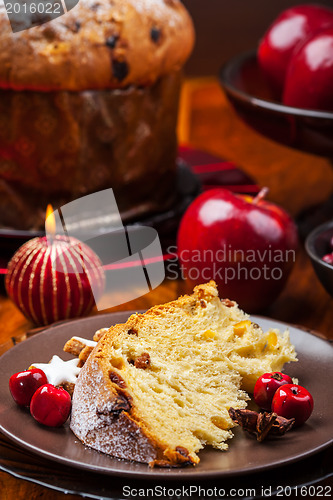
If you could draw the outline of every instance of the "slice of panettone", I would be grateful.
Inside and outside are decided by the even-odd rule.
[[[193,294],[163,305],[155,306],[145,313],[132,315],[126,323],[114,326],[103,336],[89,356],[81,370],[74,390],[71,423],[71,430],[86,445],[113,456],[158,465],[178,465],[199,462],[197,452],[207,444],[221,450],[228,449],[225,441],[232,437],[231,428],[235,425],[228,413],[230,406],[236,409],[245,408],[248,396],[244,389],[251,390],[255,379],[266,371],[281,369],[285,362],[297,360],[287,332],[282,335],[275,331],[265,333],[242,312],[234,302],[220,301],[215,283],[211,282],[196,287]]]

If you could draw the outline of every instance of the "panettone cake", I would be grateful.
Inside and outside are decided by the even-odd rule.
[[[174,197],[176,169],[176,125],[181,69],[191,51],[195,39],[192,21],[180,0],[80,0],[78,4],[67,13],[40,26],[13,33],[4,6],[0,7],[0,226],[21,229],[34,229],[43,227],[46,207],[49,202],[56,208],[76,198],[107,188],[113,188],[123,220],[127,221],[169,207]]]
[[[245,408],[249,397],[246,391],[252,391],[257,378],[265,372],[280,370],[285,362],[296,361],[295,351],[289,340],[288,332],[281,334],[274,329],[266,333],[231,301],[219,299],[215,282],[211,282],[196,287],[193,294],[163,305],[155,306],[143,314],[133,314],[125,324],[114,325],[101,338],[84,363],[74,389],[71,422],[71,430],[86,445],[113,456],[163,466],[173,466],[199,463],[198,451],[206,445],[222,450],[229,448],[226,441],[233,436],[231,429],[235,424],[228,414],[229,408],[240,409]]]

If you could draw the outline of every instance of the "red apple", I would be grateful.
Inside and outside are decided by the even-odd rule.
[[[189,206],[182,219],[178,234],[178,255],[182,273],[193,285],[214,279],[219,286],[220,296],[236,300],[247,312],[255,312],[269,305],[275,299],[282,289],[294,262],[297,245],[297,231],[294,223],[288,214],[281,208],[258,197],[254,198],[247,196],[236,195],[222,188],[218,188],[203,193]]]
[[[42,370],[34,368],[32,369],[16,373],[11,376],[9,380],[9,388],[12,396],[15,401],[18,405],[25,406],[29,406],[32,397],[36,390],[40,387],[48,382],[47,378],[45,374]]]
[[[36,391],[31,400],[30,407],[31,415],[41,424],[52,427],[59,427],[66,421],[69,416],[71,409],[71,399],[68,392],[61,388],[57,388],[51,384],[45,384]]]
[[[310,38],[299,47],[295,51],[290,60],[284,88],[283,99],[284,104],[291,106],[302,108],[329,111],[333,111],[333,26],[332,28],[321,31]]]
[[[273,23],[265,34],[259,45],[258,52],[258,61],[260,66],[276,90],[281,94],[283,88],[290,59],[296,47],[306,39],[321,30],[333,25],[333,10],[323,6],[305,4],[290,8],[282,12]]]
[[[288,419],[295,418],[295,426],[302,425],[310,416],[313,410],[314,403],[312,396],[309,391],[300,385],[292,384],[287,384],[277,389],[274,395],[272,403],[272,411]]]

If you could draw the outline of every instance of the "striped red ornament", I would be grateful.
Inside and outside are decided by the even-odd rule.
[[[83,316],[91,310],[95,303],[92,287],[99,296],[103,293],[105,282],[104,273],[101,262],[96,254],[87,245],[72,237],[56,236],[50,241],[45,237],[32,239],[20,247],[9,262],[5,284],[8,295],[27,318],[37,325],[47,325],[53,322],[65,319]]]

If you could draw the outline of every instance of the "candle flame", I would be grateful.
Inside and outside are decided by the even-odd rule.
[[[51,204],[48,204],[46,211],[45,226],[46,233],[52,236],[54,236],[56,232],[56,223],[53,208]]]

